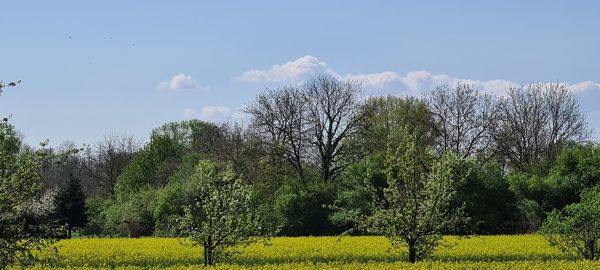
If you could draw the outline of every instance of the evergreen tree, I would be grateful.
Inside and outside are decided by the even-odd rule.
[[[81,188],[80,180],[70,173],[69,179],[65,186],[60,191],[56,199],[56,213],[59,220],[66,225],[67,233],[67,237],[71,239],[71,234],[73,227],[77,227],[85,225],[87,220],[86,212],[85,199],[86,197]]]

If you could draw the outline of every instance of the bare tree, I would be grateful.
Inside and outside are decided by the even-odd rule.
[[[430,93],[428,100],[429,107],[433,116],[434,130],[438,137],[437,147],[439,152],[443,153],[449,151],[455,152],[458,155],[464,157],[476,157],[483,161],[487,161],[497,153],[497,148],[493,143],[490,131],[497,121],[499,110],[498,102],[490,94],[482,94],[472,86],[467,84],[459,84],[453,87],[446,85],[438,87]]]
[[[115,187],[118,177],[126,168],[136,152],[140,149],[140,142],[136,140],[133,136],[125,135],[110,134],[105,136],[102,140],[86,149],[86,162],[85,171],[86,175],[95,181],[98,187],[107,194],[111,195],[115,195]]]
[[[240,124],[234,123],[222,123],[219,127],[220,136],[213,145],[213,152],[214,159],[230,164],[234,172],[242,178],[246,183],[253,183],[257,172],[257,164],[264,153],[263,144],[256,140],[252,131]]]
[[[510,89],[507,96],[501,101],[501,121],[494,128],[493,134],[496,141],[501,147],[503,154],[511,167],[518,170],[524,170],[533,164],[549,162],[553,161],[558,152],[570,141],[581,141],[587,138],[590,132],[585,121],[585,115],[581,112],[579,100],[571,93],[566,85],[557,83],[544,84],[539,83]]]
[[[327,182],[335,178],[345,166],[344,158],[348,158],[348,152],[347,146],[342,142],[354,134],[362,117],[360,110],[363,102],[361,95],[362,89],[360,84],[352,81],[341,81],[330,75],[321,75],[305,83],[303,91],[304,93],[306,116],[310,129],[310,142],[316,151],[317,157],[319,160],[321,171],[321,177],[323,181]]]
[[[321,169],[321,176],[323,181],[328,181],[336,177],[344,167],[346,158],[351,154],[343,142],[354,134],[361,118],[361,87],[358,83],[349,81],[340,81],[332,76],[323,75],[310,80],[300,87],[284,87],[274,90],[269,90],[259,95],[254,103],[249,106],[245,111],[253,116],[251,125],[263,142],[268,144],[296,170],[300,179],[304,179],[305,175],[303,164],[310,163],[319,164]]]
[[[97,186],[85,176],[85,159],[82,153],[81,148],[76,146],[72,141],[66,141],[55,148],[47,148],[48,153],[56,156],[56,158],[46,160],[42,172],[42,180],[44,183],[46,188],[53,189],[57,189],[65,185],[71,176],[73,176],[81,180],[82,188],[86,194],[93,194]]]
[[[304,179],[303,161],[306,155],[307,139],[307,120],[304,110],[306,106],[305,100],[300,89],[293,87],[284,87],[274,90],[269,90],[258,95],[256,101],[247,108],[246,112],[252,115],[251,127],[255,130],[258,136],[263,142],[275,147],[276,152],[293,167],[301,180]]]

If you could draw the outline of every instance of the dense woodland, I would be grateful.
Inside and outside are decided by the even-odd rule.
[[[291,85],[265,90],[246,106],[247,123],[215,123],[196,120],[167,123],[154,129],[145,143],[129,135],[111,133],[89,145],[76,145],[67,142],[56,148],[26,146],[7,118],[2,125],[2,147],[17,153],[44,153],[53,158],[44,158],[40,168],[43,194],[52,194],[56,199],[56,208],[50,216],[56,224],[65,224],[69,238],[73,227],[79,235],[104,237],[127,236],[129,223],[139,223],[142,236],[173,236],[190,235],[180,224],[195,221],[194,205],[211,196],[213,190],[239,197],[229,201],[240,215],[252,212],[248,219],[260,217],[261,228],[271,228],[270,234],[290,236],[354,234],[389,234],[389,224],[415,222],[412,227],[423,228],[427,237],[433,232],[462,235],[531,233],[538,231],[549,213],[580,201],[581,193],[600,184],[600,147],[593,141],[578,99],[565,85],[554,83],[533,84],[511,89],[501,96],[486,94],[468,84],[446,85],[424,90],[423,97],[376,96],[366,97],[360,84],[327,76],[319,76],[301,85]],[[202,182],[198,174],[238,180],[243,190],[221,190],[222,182]],[[390,219],[389,208],[416,209],[410,213],[414,219],[396,216]],[[401,235],[407,243],[420,241],[420,235],[408,236],[399,230],[391,233]],[[431,211],[431,217],[422,225],[418,219],[418,211]],[[413,256],[428,252],[426,245],[423,250],[415,249]],[[235,204],[242,199],[249,204]]]
[[[455,203],[463,206],[470,219],[469,226],[450,233],[468,233],[487,234],[532,232],[537,229],[549,211],[576,202],[582,189],[596,185],[600,178],[600,152],[596,144],[586,141],[590,133],[576,97],[561,84],[537,84],[510,90],[505,96],[499,97],[483,94],[469,85],[453,85],[438,87],[422,98],[387,96],[364,98],[361,85],[351,82],[342,82],[330,77],[318,77],[301,86],[289,86],[265,90],[244,110],[250,116],[250,124],[243,126],[237,123],[213,123],[196,120],[168,123],[153,130],[147,144],[142,144],[132,136],[111,133],[92,145],[78,146],[67,143],[49,151],[61,152],[79,149],[78,153],[44,168],[43,180],[47,188],[62,188],[74,179],[79,182],[86,196],[87,222],[75,222],[88,234],[117,236],[124,233],[123,221],[140,221],[144,235],[178,235],[178,230],[173,226],[186,204],[186,186],[199,160],[209,160],[220,166],[227,166],[254,190],[253,204],[281,226],[280,235],[329,235],[341,233],[347,229],[342,212],[335,212],[329,205],[365,207],[370,199],[362,188],[365,180],[382,188],[385,184],[385,158],[388,147],[395,144],[393,133],[400,128],[417,142],[417,152],[430,152],[437,158],[451,151],[461,158],[455,169],[456,177],[465,178],[457,183],[458,197]]]

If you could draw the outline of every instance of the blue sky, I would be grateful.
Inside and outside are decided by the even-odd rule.
[[[501,92],[507,86],[536,82],[566,82],[583,100],[583,107],[592,126],[600,131],[600,1],[271,1],[65,1],[2,1],[0,56],[0,80],[23,80],[19,87],[6,90],[0,98],[0,115],[12,115],[12,121],[31,144],[48,139],[55,145],[67,139],[79,143],[93,143],[107,133],[129,133],[146,140],[150,130],[166,122],[193,118],[237,121],[239,109],[265,87],[296,83],[320,72],[331,72],[341,77],[361,80],[368,94],[418,94],[435,84],[467,80],[486,90]]]

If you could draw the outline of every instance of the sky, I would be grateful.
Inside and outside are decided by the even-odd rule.
[[[177,1],[2,1],[0,20],[0,79],[5,82],[23,80],[18,87],[6,89],[0,98],[0,116],[11,115],[11,121],[24,136],[26,143],[33,144],[48,139],[53,146],[68,140],[79,144],[96,142],[109,133],[130,134],[146,141],[151,130],[167,122],[198,118],[210,121],[244,121],[240,110],[266,88],[297,84],[317,74],[328,73],[340,78],[361,81],[367,95],[419,95],[438,84],[468,82],[481,89],[501,94],[507,87],[537,82],[564,82],[582,101],[582,108],[597,138],[600,128],[600,1]]]

